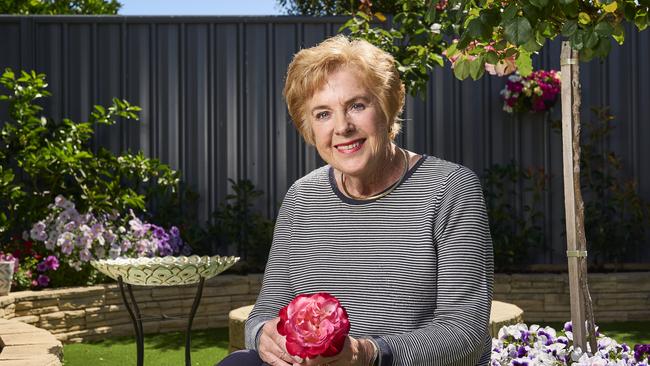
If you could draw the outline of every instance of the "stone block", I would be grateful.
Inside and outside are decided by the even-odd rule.
[[[205,305],[219,303],[230,303],[231,299],[231,296],[203,296],[201,300],[201,305]]]
[[[248,282],[244,283],[239,283],[229,284],[216,288],[205,288],[204,293],[209,296],[219,296],[228,295],[245,294],[249,294],[250,288]]]
[[[66,320],[76,319],[81,318],[85,318],[86,314],[86,311],[84,310],[72,310],[68,311],[65,311],[65,316]]]
[[[5,306],[4,307],[5,314],[15,314],[16,303],[12,303]]]
[[[14,320],[29,324],[33,324],[38,322],[40,318],[39,316],[33,315],[26,315],[28,316],[23,316],[13,317],[12,320]]]
[[[105,289],[101,286],[90,286],[86,287],[76,287],[57,290],[60,291],[59,299],[66,300],[78,298],[85,298],[89,297],[93,298],[101,298],[105,293]]]
[[[101,306],[104,302],[103,297],[85,297],[81,298],[73,298],[61,299],[59,307],[62,310],[71,310],[84,309],[87,307],[94,307]]]
[[[41,322],[42,321],[46,321],[61,320],[65,318],[66,313],[62,311],[57,312],[44,314],[43,313],[40,317]]]
[[[22,315],[39,315],[57,312],[61,310],[56,306],[47,306],[45,307],[39,307],[33,308],[23,313],[25,314]]]
[[[494,286],[494,292],[495,294],[500,293],[509,293],[512,289],[512,288],[510,283],[495,283]]]
[[[152,294],[152,298],[156,300],[165,299],[176,299],[181,298],[183,294],[182,293],[178,288],[174,287],[167,288],[161,287],[155,289]]]

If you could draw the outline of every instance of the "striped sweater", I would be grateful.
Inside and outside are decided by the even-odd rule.
[[[493,283],[493,253],[486,212],[479,180],[472,171],[462,166],[433,157],[423,156],[408,172],[404,180],[388,196],[372,201],[358,201],[347,197],[338,190],[332,168],[328,165],[317,169],[295,182],[286,194],[277,219],[272,246],[259,297],[246,323],[246,348],[256,349],[260,330],[264,322],[278,316],[278,311],[297,295],[303,293],[328,292],[339,299],[349,315],[352,337],[373,337],[381,347],[382,365],[488,365],[491,343],[488,329]]]

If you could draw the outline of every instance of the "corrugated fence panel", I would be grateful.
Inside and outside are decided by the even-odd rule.
[[[288,186],[295,180],[323,163],[315,150],[304,143],[294,129],[281,95],[287,66],[296,50],[311,46],[336,33],[345,18],[265,17],[124,17],[120,16],[36,17],[0,16],[0,68],[31,69],[46,73],[53,97],[44,102],[47,115],[56,118],[87,119],[93,104],[108,104],[113,97],[123,98],[142,108],[140,122],[121,122],[114,126],[100,126],[95,136],[95,148],[102,146],[114,152],[141,151],[181,171],[184,184],[200,194],[199,219],[205,221],[229,192],[228,179],[249,178],[266,194],[257,208],[274,217]],[[408,97],[403,132],[398,138],[398,143],[414,151],[437,156],[464,164],[480,175],[493,164],[513,161],[524,167],[541,167],[552,176],[550,189],[543,198],[545,242],[544,248],[534,248],[537,263],[564,263],[561,136],[551,128],[550,120],[560,118],[558,107],[550,116],[512,116],[503,112],[499,94],[505,80],[488,76],[477,82],[455,80],[449,68],[433,70],[425,99]],[[626,175],[635,177],[642,197],[650,202],[650,167],[646,160],[650,153],[650,126],[647,119],[650,114],[650,70],[645,66],[650,58],[650,32],[638,33],[629,28],[625,45],[614,48],[607,60],[580,64],[583,92],[583,122],[593,119],[589,106],[609,106],[616,117],[616,128],[604,145],[622,157]],[[559,69],[560,42],[554,41],[534,61],[537,67]],[[649,261],[647,243],[638,252],[640,261]],[[515,205],[520,212],[531,197],[525,194],[523,200]],[[3,104],[0,108],[0,123],[9,117]]]

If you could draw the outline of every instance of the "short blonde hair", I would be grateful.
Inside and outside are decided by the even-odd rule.
[[[314,139],[310,124],[306,122],[308,117],[307,104],[317,90],[322,87],[331,73],[344,66],[351,66],[357,69],[363,77],[362,81],[379,105],[386,123],[389,125],[388,132],[391,142],[399,134],[401,127],[401,121],[399,117],[403,108],[405,96],[405,89],[395,65],[394,58],[388,53],[364,40],[357,39],[351,40],[341,34],[325,40],[316,46],[299,51],[294,57],[288,68],[283,94],[285,98],[291,118],[306,142],[313,145]]]

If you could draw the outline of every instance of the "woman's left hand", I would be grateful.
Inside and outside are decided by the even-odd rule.
[[[327,365],[332,366],[369,366],[374,352],[374,347],[368,339],[356,339],[348,336],[340,353],[331,357],[323,357],[319,356],[312,359],[306,359],[301,363],[294,363],[294,366],[323,366]]]

